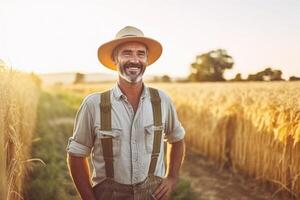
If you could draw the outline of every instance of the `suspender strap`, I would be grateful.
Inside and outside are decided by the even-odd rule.
[[[106,177],[113,179],[114,177],[113,159],[113,151],[112,146],[113,146],[112,142],[112,138],[108,137],[109,138],[101,138],[101,142],[103,151],[103,155],[105,163]]]
[[[161,128],[162,124],[161,104],[161,100],[159,95],[158,90],[157,90],[153,88],[149,88],[151,99],[152,109],[153,113],[154,129],[154,133],[153,148],[151,158],[148,175],[153,175],[155,171],[158,158],[160,151],[161,144],[162,130]]]
[[[111,125],[111,105],[110,96],[110,92],[109,90],[101,94],[100,110],[101,128],[102,131],[110,131],[112,130]],[[104,161],[105,163],[106,177],[114,179],[113,157],[113,147],[112,138],[110,137],[102,137],[101,140]]]
[[[109,90],[101,94],[101,101],[100,105],[101,117],[101,130],[107,131],[111,131],[111,107],[110,96],[110,92]]]

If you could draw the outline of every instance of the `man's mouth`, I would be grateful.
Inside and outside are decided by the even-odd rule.
[[[140,69],[142,67],[139,65],[125,65],[125,68],[129,69],[130,67],[130,69],[133,68],[133,69],[136,68]]]
[[[140,67],[128,67],[130,68],[126,68],[131,71],[136,71],[140,69]]]
[[[134,66],[130,65],[132,66],[128,65],[126,67],[125,65],[125,70],[129,71],[130,72],[137,72],[141,70],[141,66],[135,65]]]

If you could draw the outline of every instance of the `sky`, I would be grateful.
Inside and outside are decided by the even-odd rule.
[[[300,76],[300,61],[299,57],[300,49],[300,0],[225,0],[181,0],[128,0],[124,1],[108,0],[53,0],[49,1],[37,0],[0,0],[0,58],[14,68],[23,71],[41,73],[68,72],[79,72],[86,73],[90,72],[115,73],[100,64],[97,57],[97,49],[101,44],[114,39],[116,33],[122,28],[128,25],[135,26],[142,30],[146,36],[158,40],[163,46],[163,53],[160,59],[147,69],[146,73],[152,75],[165,74],[171,76],[183,77],[189,74],[189,67],[197,55],[216,49],[223,48],[233,57],[235,63],[232,69],[225,73],[225,77],[230,78],[240,72],[245,79],[248,74],[255,73],[269,67],[282,70],[285,78],[293,75]]]

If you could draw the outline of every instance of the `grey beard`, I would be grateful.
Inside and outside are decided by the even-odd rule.
[[[140,66],[142,67],[142,71],[141,72],[137,77],[133,79],[128,75],[125,72],[124,67],[126,67],[126,65],[136,66],[134,64],[126,63],[128,64],[123,65],[125,66],[119,67],[118,73],[119,71],[119,76],[121,77],[129,83],[133,84],[137,83],[142,80],[144,72],[145,72],[145,66]]]
[[[130,83],[135,84],[133,83],[137,83],[142,80],[143,76],[143,74],[137,75],[139,76],[134,79],[132,79],[127,75],[123,72],[123,74],[120,70],[119,72],[119,76],[120,76],[125,80]]]

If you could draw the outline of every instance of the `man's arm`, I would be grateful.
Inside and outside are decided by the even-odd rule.
[[[78,157],[68,154],[68,158],[67,158],[70,174],[82,199],[85,200],[96,200],[95,196],[94,195],[90,181],[90,177],[89,166],[87,159],[84,157]]]
[[[179,175],[179,171],[184,157],[185,149],[185,145],[184,140],[180,140],[180,141],[173,143],[170,144],[170,151],[168,156],[167,171],[167,176],[163,181],[161,185],[157,188],[153,195],[158,200],[168,199],[170,194],[174,189]]]

